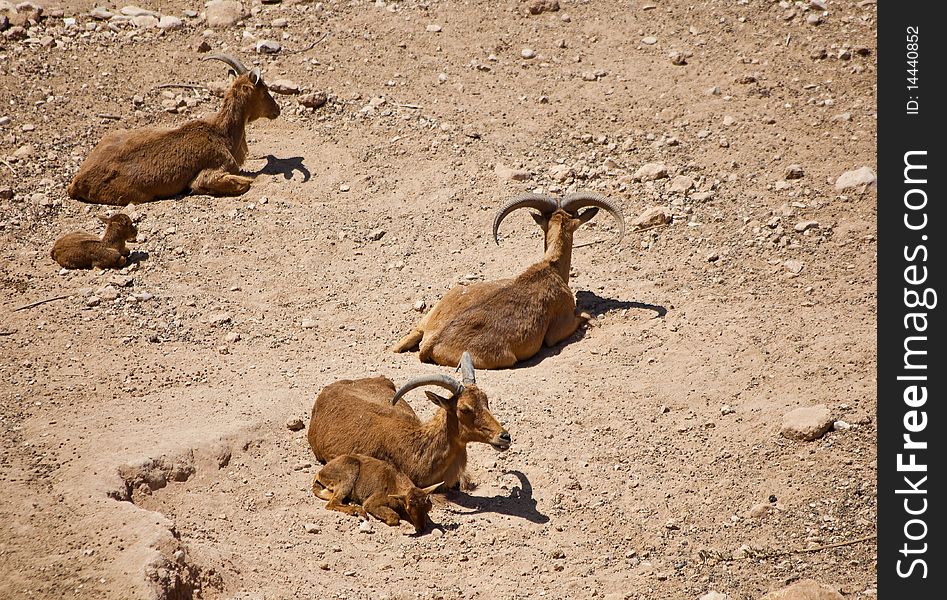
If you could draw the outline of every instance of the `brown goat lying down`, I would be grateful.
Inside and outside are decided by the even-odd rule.
[[[279,107],[270,94],[258,69],[249,70],[236,59],[227,55],[216,54],[202,58],[219,60],[229,65],[237,75],[225,96],[219,112],[215,116],[190,121],[175,128],[152,127],[134,130],[121,130],[106,134],[85,160],[66,191],[70,197],[85,202],[122,206],[176,196],[190,189],[193,193],[226,196],[241,195],[249,189],[253,179],[238,174],[248,152],[245,131],[248,123],[260,118],[275,119],[280,113]]]
[[[370,514],[392,527],[399,525],[401,518],[409,521],[420,534],[425,528],[428,514],[432,506],[428,495],[438,487],[440,482],[423,489],[416,487],[408,477],[387,462],[363,455],[347,454],[336,457],[325,465],[313,478],[312,490],[315,495],[328,501],[325,508],[365,518]]]
[[[98,217],[107,227],[101,239],[92,234],[81,232],[67,234],[56,241],[50,253],[52,258],[61,266],[68,269],[113,268],[121,268],[127,264],[127,257],[130,253],[124,243],[136,241],[137,229],[128,215],[120,213],[109,217]]]
[[[624,225],[622,213],[613,201],[592,192],[576,192],[559,200],[546,195],[528,194],[517,197],[500,208],[494,220],[493,235],[496,241],[499,224],[515,209],[531,208],[540,212],[530,214],[543,231],[545,251],[543,258],[516,278],[476,283],[452,288],[414,328],[391,349],[395,352],[405,352],[418,348],[420,360],[447,366],[456,365],[463,352],[470,352],[475,367],[488,369],[507,368],[536,354],[544,345],[551,347],[566,339],[591,317],[585,313],[577,313],[574,295],[569,286],[574,232],[603,208],[618,221],[620,240]]]

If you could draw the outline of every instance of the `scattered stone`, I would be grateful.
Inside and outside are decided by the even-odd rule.
[[[758,519],[761,518],[770,512],[772,507],[769,503],[760,503],[753,506],[748,512],[749,517]]]
[[[537,15],[546,12],[557,12],[560,8],[558,0],[532,0],[527,7],[530,15]]]
[[[8,125],[11,121],[11,118],[8,116],[4,116],[0,117],[0,126],[4,126]]]
[[[438,24],[430,24],[426,26],[426,31],[432,33],[438,33],[442,31],[442,26]]]
[[[834,122],[849,122],[852,118],[852,114],[849,112],[845,112],[835,115],[829,119]]]
[[[302,430],[305,426],[303,421],[299,418],[291,418],[286,421],[286,427],[291,431],[297,431]]]
[[[308,108],[318,108],[326,104],[327,100],[327,94],[324,92],[314,92],[302,95],[301,95],[298,100],[301,105]]]
[[[117,299],[120,295],[117,289],[116,289],[110,285],[106,285],[94,294],[98,297],[103,301],[113,301]]]
[[[797,164],[790,164],[786,169],[784,174],[784,178],[788,180],[799,179],[804,176],[804,170],[802,166]]]
[[[831,428],[834,422],[830,411],[826,405],[821,404],[814,406],[798,408],[784,415],[780,431],[781,435],[789,439],[804,441],[812,441],[821,437]]]
[[[809,229],[816,228],[816,229],[820,227],[820,223],[817,221],[810,220],[808,221],[801,221],[797,223],[794,227],[795,231],[800,233],[804,232]]]
[[[525,181],[531,179],[531,173],[527,170],[511,168],[499,163],[495,165],[494,171],[497,176],[504,180],[519,181]]]
[[[535,57],[537,53],[533,50],[529,48],[525,48],[521,50],[521,57],[525,59],[531,59]]]
[[[706,593],[699,598],[699,600],[731,600],[729,595],[712,590]]]
[[[423,312],[426,308],[426,302],[422,299],[423,300],[419,300],[414,304],[413,309],[418,312]]]
[[[585,81],[596,81],[598,78],[594,72],[590,71],[585,71],[581,73],[581,78]]]
[[[199,53],[205,53],[211,50],[211,46],[207,40],[202,38],[198,43],[195,50]]]
[[[822,23],[822,16],[814,13],[810,13],[806,18],[806,22],[811,25],[818,25]]]
[[[695,187],[695,183],[693,179],[685,175],[679,175],[672,179],[667,191],[674,193],[679,193],[683,194],[689,191]]]
[[[157,17],[159,15],[153,11],[149,10],[136,6],[126,6],[120,9],[120,14],[131,17],[144,16],[152,16]]]
[[[373,231],[369,235],[369,239],[373,241],[377,241],[386,235],[386,231],[382,229],[378,229]]]
[[[632,220],[631,225],[633,230],[641,230],[668,224],[672,223],[673,217],[669,208],[660,206],[656,206],[648,209]]]
[[[833,422],[833,430],[839,431],[844,430],[850,429],[851,425],[847,422],[843,420],[838,420]]]
[[[141,292],[134,295],[134,298],[139,302],[144,302],[153,299],[154,295],[148,292]]]
[[[723,117],[723,125],[728,127],[733,125],[736,121],[734,117],[729,115],[727,115]]]
[[[570,177],[574,175],[573,169],[569,166],[564,164],[558,164],[551,167],[548,172],[551,179],[561,183],[565,181]]]
[[[109,284],[119,287],[127,287],[131,286],[134,281],[134,277],[127,275],[118,275],[110,278],[109,280]]]
[[[270,91],[278,94],[287,95],[294,95],[300,93],[300,86],[295,82],[288,79],[279,79],[272,82],[267,82],[267,86]]]
[[[224,28],[231,27],[235,25],[246,16],[244,9],[241,3],[235,0],[211,0],[205,7],[206,26],[213,28]]]
[[[870,186],[876,183],[876,177],[874,172],[867,166],[863,166],[858,169],[843,173],[837,180],[835,184],[835,190],[840,191],[859,189],[863,192]]]
[[[374,532],[374,529],[370,521],[364,520],[360,522],[358,529],[359,532],[362,533],[370,534]]]
[[[272,21],[271,24],[274,28],[286,28],[289,23],[288,19],[280,17],[282,18],[277,18]]]
[[[114,13],[110,12],[107,8],[99,6],[94,8],[88,13],[91,18],[97,20],[107,20],[114,16]]]
[[[101,302],[101,298],[97,297],[99,296],[91,295],[86,301],[86,306],[90,307],[94,307],[99,305]]]
[[[639,168],[633,175],[633,179],[639,181],[651,181],[668,177],[667,167],[663,164],[657,163],[647,163]]]
[[[679,51],[673,51],[669,53],[669,57],[670,61],[673,65],[680,66],[686,65],[687,63],[685,54]]]
[[[283,49],[279,42],[272,40],[260,40],[256,43],[255,48],[256,52],[262,54],[277,54]]]
[[[159,23],[159,19],[151,14],[146,14],[132,17],[131,22],[135,27],[143,29],[148,29],[157,27]]]
[[[308,319],[303,319],[301,323],[301,327],[305,329],[311,329],[317,327],[318,321],[314,319],[306,318]]]
[[[798,260],[793,259],[789,259],[783,262],[784,267],[792,273],[797,274],[801,272],[804,267],[804,263]]]
[[[160,29],[169,31],[172,30],[177,30],[183,28],[184,24],[182,20],[176,16],[164,15],[158,20],[157,27]]]
[[[306,533],[314,534],[320,532],[320,528],[316,524],[312,523],[304,523],[304,529]],[[327,563],[324,570],[328,570],[328,566]]]
[[[641,39],[642,43],[646,44],[647,45],[652,45],[656,44],[658,40],[656,37],[652,36],[647,36]]]
[[[232,322],[232,316],[227,313],[220,313],[210,317],[207,322],[213,326],[220,326]]]
[[[716,194],[714,191],[710,190],[710,191],[699,192],[691,194],[691,199],[696,202],[703,202],[708,201],[714,198]]]
[[[225,337],[225,341],[232,343],[242,340],[241,334],[236,332],[229,332]]]
[[[780,590],[768,593],[759,599],[761,600],[843,600],[843,596],[833,589],[828,586],[811,579],[805,579],[794,583],[791,585]]]
[[[720,411],[722,416],[724,416],[735,413],[735,409],[733,409],[730,405],[724,404],[726,405],[721,406]]]

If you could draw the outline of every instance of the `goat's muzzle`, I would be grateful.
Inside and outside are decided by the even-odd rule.
[[[488,443],[493,447],[500,452],[508,450],[512,443],[512,439],[510,433],[504,430]]]

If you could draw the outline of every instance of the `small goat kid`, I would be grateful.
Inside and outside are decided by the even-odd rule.
[[[133,130],[120,130],[105,135],[83,163],[67,190],[69,197],[85,202],[121,206],[176,196],[190,189],[193,193],[227,196],[241,195],[249,189],[253,178],[237,174],[248,153],[245,131],[248,123],[260,118],[274,119],[280,115],[280,108],[269,92],[258,69],[249,70],[238,60],[228,55],[214,53],[200,60],[220,60],[231,67],[237,76],[228,90],[218,113],[210,118],[193,120],[173,129],[155,127]]]
[[[70,233],[60,238],[55,242],[50,255],[60,266],[68,269],[113,268],[121,268],[127,264],[127,257],[130,253],[125,244],[127,242],[134,242],[138,233],[137,229],[128,215],[120,213],[107,217],[98,217],[107,227],[101,239],[92,234],[81,232]]]
[[[540,212],[530,214],[543,231],[545,251],[543,259],[515,278],[455,287],[447,293],[407,336],[391,349],[395,352],[405,352],[418,348],[420,361],[446,365],[456,364],[463,352],[469,351],[477,368],[508,368],[535,355],[544,344],[551,347],[572,335],[591,316],[576,312],[575,298],[569,286],[574,231],[597,214],[599,208],[605,209],[618,221],[620,241],[624,231],[623,215],[617,205],[603,196],[587,192],[577,192],[559,200],[541,194],[525,194],[510,201],[498,211],[493,224],[493,236],[496,244],[499,225],[506,216],[519,208],[531,208]]]
[[[345,454],[332,459],[315,475],[312,485],[313,494],[320,498],[329,501],[324,508],[366,518],[369,513],[390,526],[397,526],[402,518],[409,521],[418,533],[423,531],[427,522],[427,516],[432,506],[429,496],[441,483],[437,483],[422,489],[415,486],[407,476],[385,461],[359,454]]]
[[[442,481],[449,488],[459,483],[467,462],[467,444],[473,442],[487,443],[500,451],[507,451],[512,441],[510,435],[490,413],[488,399],[476,384],[474,367],[469,354],[464,354],[460,362],[462,383],[448,376],[438,374],[419,377],[411,380],[397,390],[390,379],[382,377],[338,381],[327,386],[320,392],[313,406],[308,432],[308,440],[316,458],[324,463],[344,454],[363,454],[391,463],[419,487],[426,487]],[[448,398],[426,390],[426,395],[439,409],[431,419],[423,423],[402,397],[415,388],[429,385],[441,386],[452,393]]]

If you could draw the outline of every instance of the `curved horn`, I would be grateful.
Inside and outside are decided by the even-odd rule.
[[[462,374],[462,381],[464,385],[476,384],[475,371],[471,355],[465,351],[458,366]]]
[[[600,194],[592,192],[575,192],[564,197],[561,202],[561,208],[574,215],[578,213],[579,209],[591,206],[599,207],[604,209],[614,217],[618,223],[619,227],[618,239],[616,243],[622,239],[624,232],[624,219],[621,210],[615,202]]]
[[[427,495],[433,492],[440,486],[444,483],[442,482],[444,481],[440,482],[424,488],[421,488],[421,491],[426,495]]]
[[[418,387],[429,385],[436,385],[452,391],[452,395],[458,395],[463,391],[464,386],[454,378],[441,374],[434,374],[418,377],[410,380],[401,387],[395,394],[391,401],[392,405],[396,404],[398,400],[410,391]]]
[[[201,58],[200,61],[214,60],[218,60],[230,66],[238,76],[242,75],[248,72],[247,67],[241,62],[233,56],[226,54],[212,54]]]
[[[499,244],[498,239],[498,229],[503,219],[514,210],[521,208],[534,208],[544,214],[548,214],[553,212],[559,207],[559,203],[551,196],[533,193],[527,193],[512,199],[500,208],[494,220],[493,227],[493,235],[495,243]]]

